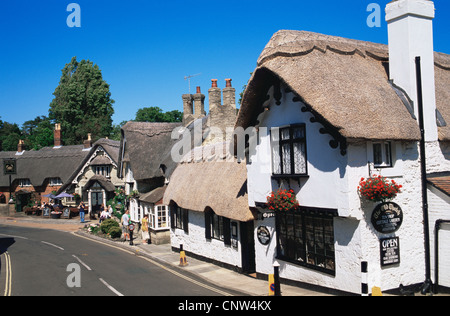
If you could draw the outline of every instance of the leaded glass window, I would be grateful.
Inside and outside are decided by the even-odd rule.
[[[273,128],[271,132],[271,136],[273,175],[307,175],[307,165],[305,124],[298,124],[285,127],[277,128]]]

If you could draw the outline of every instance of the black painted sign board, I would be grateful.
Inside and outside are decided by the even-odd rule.
[[[392,237],[388,238],[380,239],[380,259],[381,265],[382,267],[397,264],[401,263],[400,262],[400,252],[399,237]]]
[[[403,218],[403,214],[402,210],[399,205],[393,202],[387,202],[377,205],[372,213],[371,220],[372,224],[377,231],[381,233],[386,234],[392,233],[398,230],[402,224]]]

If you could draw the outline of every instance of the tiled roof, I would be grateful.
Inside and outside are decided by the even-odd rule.
[[[450,173],[443,173],[441,174],[434,174],[430,176],[427,177],[427,179],[428,183],[449,196],[450,196]]]

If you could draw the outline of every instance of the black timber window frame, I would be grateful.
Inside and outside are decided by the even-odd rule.
[[[272,177],[277,178],[283,178],[308,176],[308,169],[306,133],[306,125],[302,123],[279,127],[271,128],[271,140],[272,162]]]
[[[336,261],[335,263],[334,230],[333,218],[338,215],[336,210],[305,207],[300,207],[299,210],[284,212],[276,212],[277,252],[277,259],[323,272],[331,275],[335,275]]]
[[[181,229],[187,234],[189,233],[189,210],[187,209],[181,208],[177,205],[175,204],[170,207],[171,221],[171,228],[174,229],[176,228]]]
[[[215,214],[213,210],[210,209],[205,211],[205,238],[208,240],[214,239],[218,240],[223,241],[226,246],[231,246],[231,223],[230,219],[219,215]]]

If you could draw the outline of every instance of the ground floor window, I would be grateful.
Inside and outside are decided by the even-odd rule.
[[[215,239],[223,241],[225,245],[230,246],[231,244],[231,224],[230,219],[215,214],[213,210],[209,209],[209,210],[205,211],[205,235],[206,239]]]
[[[333,224],[333,217],[338,213],[334,210],[328,210],[322,209],[301,207],[298,211],[277,212],[276,216],[277,236],[277,257],[282,260],[309,267],[332,274],[335,273],[334,227]]]
[[[222,240],[224,239],[223,228],[223,217],[215,214],[212,214],[211,231],[211,237],[215,239]]]
[[[176,205],[172,207],[171,217],[171,227],[181,229],[188,233],[188,217],[189,211],[186,209],[181,208]]]
[[[169,207],[164,205],[158,205],[151,208],[149,218],[150,216],[149,223],[150,223],[152,228],[156,230],[161,229],[167,228],[169,227],[168,223],[169,219],[168,211],[169,213]]]

